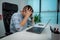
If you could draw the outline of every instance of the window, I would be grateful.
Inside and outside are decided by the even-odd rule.
[[[58,7],[57,3],[58,5],[58,0],[28,0],[28,4],[32,5],[32,6],[34,10],[34,14],[32,15],[39,14],[40,14],[41,18],[41,22],[44,23],[45,23],[50,19],[51,19],[50,23],[53,24],[60,23],[59,19],[60,20],[59,16],[60,18],[60,12],[58,13],[57,11]],[[60,6],[60,0],[59,2],[59,8]],[[57,13],[58,15],[58,21],[57,18]],[[60,8],[59,9],[60,11]]]
[[[51,19],[50,23],[48,24],[56,24],[57,20],[57,12],[41,12],[41,22],[43,23],[47,23],[49,19],[50,20]]]
[[[57,0],[41,0],[41,11],[57,11]]]
[[[60,11],[58,14],[58,24],[60,24]]]
[[[28,3],[27,4],[32,6],[34,10],[34,11],[33,15],[37,14],[38,16],[39,12],[39,9],[40,5],[39,4],[39,0],[28,0]]]
[[[52,24],[56,24],[57,22],[57,0],[41,0],[41,22],[45,23],[50,19],[51,19],[50,23]]]

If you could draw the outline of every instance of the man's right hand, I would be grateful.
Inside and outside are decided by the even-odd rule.
[[[26,13],[25,17],[29,17],[32,13],[32,12],[31,8],[27,9],[29,8],[26,8],[26,12],[24,13]]]
[[[24,18],[20,23],[21,26],[24,26],[26,23],[28,19],[32,13],[32,12],[31,8],[28,9],[27,7],[26,10],[23,12],[26,14]]]

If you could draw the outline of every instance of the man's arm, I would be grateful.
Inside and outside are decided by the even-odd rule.
[[[21,26],[24,26],[25,25],[27,21],[29,16],[28,16],[24,17],[24,18],[20,23]]]
[[[34,25],[34,17],[32,20],[32,25]]]
[[[20,23],[21,26],[24,26],[26,23],[29,17],[32,13],[31,11],[33,10],[29,9],[26,9],[26,15],[22,21]]]

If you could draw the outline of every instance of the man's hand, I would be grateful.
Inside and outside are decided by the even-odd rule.
[[[24,9],[25,17],[24,18],[20,23],[20,25],[23,26],[25,25],[28,19],[32,13],[32,12],[31,8],[28,9],[27,7],[25,11]]]
[[[26,12],[24,13],[26,13],[25,18],[26,16],[29,17],[32,13],[32,12],[31,8],[27,9],[29,8],[26,8]]]

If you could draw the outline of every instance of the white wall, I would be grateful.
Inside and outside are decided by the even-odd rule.
[[[3,2],[7,2],[11,3],[16,4],[18,5],[19,11],[28,3],[26,1],[28,0],[0,0],[0,14],[2,14],[2,4]],[[3,37],[5,32],[3,20],[0,20],[0,38],[2,35]]]

